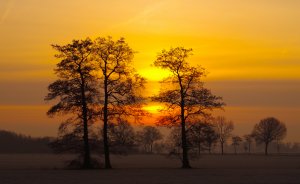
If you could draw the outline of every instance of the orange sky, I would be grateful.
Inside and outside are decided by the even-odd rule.
[[[154,60],[157,53],[164,48],[183,46],[194,49],[194,54],[190,59],[191,64],[200,64],[208,69],[207,86],[215,93],[223,97],[228,106],[224,115],[236,122],[236,134],[244,133],[250,130],[254,123],[267,116],[275,116],[287,123],[289,132],[287,140],[300,140],[295,130],[300,130],[300,65],[300,1],[294,0],[253,0],[249,1],[231,0],[213,0],[209,1],[199,0],[91,0],[87,1],[77,0],[39,0],[0,0],[0,116],[0,128],[14,130],[34,135],[55,135],[58,122],[52,119],[48,119],[45,114],[48,105],[43,102],[47,86],[55,77],[53,70],[57,61],[53,58],[54,51],[49,45],[53,43],[62,44],[68,43],[73,39],[111,35],[115,38],[124,36],[132,48],[138,52],[135,57],[134,64],[139,73],[148,79],[147,94],[157,93],[159,86],[156,82],[168,74],[150,66]]]

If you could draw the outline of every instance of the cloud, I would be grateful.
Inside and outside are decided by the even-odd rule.
[[[6,19],[10,13],[12,8],[13,8],[13,7],[15,3],[15,1],[13,0],[9,0],[5,2],[4,3],[4,10],[2,14],[0,12],[0,24],[2,24]]]
[[[160,1],[155,3],[149,6],[140,12],[136,14],[136,15],[121,23],[113,27],[116,28],[117,28],[129,25],[136,23],[138,23],[142,22],[143,24],[147,24],[147,19],[148,19],[154,15],[158,12],[169,3],[170,0],[162,0]]]

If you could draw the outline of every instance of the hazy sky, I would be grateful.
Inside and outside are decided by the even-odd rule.
[[[287,140],[300,140],[297,130],[300,129],[300,0],[213,0],[209,1],[199,0],[93,0],[86,1],[80,0],[0,0],[0,128],[36,135],[55,135],[58,123],[57,119],[50,119],[46,117],[45,113],[49,105],[43,102],[43,98],[47,92],[46,87],[55,77],[53,70],[57,61],[53,56],[54,52],[49,44],[65,44],[74,39],[112,35],[115,39],[121,36],[125,37],[130,46],[138,52],[135,57],[134,62],[136,70],[149,80],[147,91],[150,95],[158,91],[159,86],[156,82],[167,74],[150,66],[154,60],[157,53],[166,48],[181,46],[194,49],[194,55],[189,59],[192,64],[200,64],[208,70],[209,74],[206,79],[207,85],[216,94],[224,97],[227,106],[222,114],[236,123],[236,134],[242,134],[250,132],[254,123],[267,116],[274,116],[285,122],[288,126],[288,135]]]

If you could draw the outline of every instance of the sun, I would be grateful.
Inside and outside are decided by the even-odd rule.
[[[158,114],[161,112],[159,111],[163,109],[163,106],[159,105],[147,105],[141,108],[146,111],[147,111],[152,114]]]
[[[170,72],[162,69],[151,67],[152,68],[148,68],[140,69],[139,71],[140,75],[144,77],[150,81],[160,81],[165,78],[170,76]]]

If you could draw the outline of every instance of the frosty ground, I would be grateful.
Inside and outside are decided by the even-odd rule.
[[[70,158],[70,155],[47,155],[12,154],[8,155],[0,155],[0,184],[66,184],[70,183],[75,184],[79,184],[83,183],[90,184],[99,183],[110,184],[130,184],[138,183],[147,184],[161,184],[208,183],[245,183],[254,184],[259,183],[263,184],[268,183],[277,184],[300,183],[300,155],[272,155],[267,157],[262,155],[204,155],[197,159],[191,161],[191,165],[195,168],[186,170],[179,169],[180,165],[179,160],[166,158],[164,155],[144,155],[112,156],[112,163],[115,169],[109,170],[90,170],[86,171],[80,170],[69,170],[63,169],[63,165],[64,161]]]

